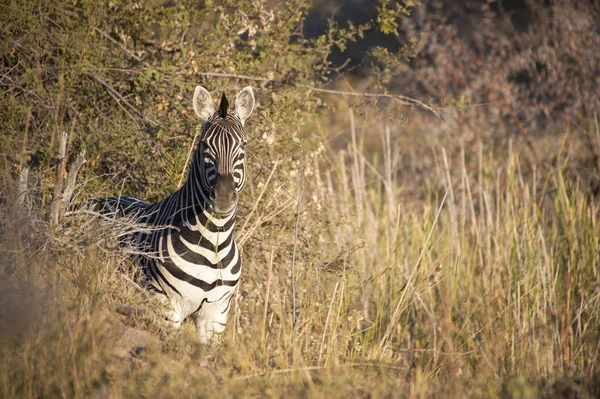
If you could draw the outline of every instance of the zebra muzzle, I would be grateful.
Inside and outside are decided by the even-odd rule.
[[[233,211],[237,204],[238,198],[238,194],[235,189],[235,183],[232,175],[217,175],[213,190],[214,198],[214,203],[213,208],[216,213],[221,214],[227,214]]]

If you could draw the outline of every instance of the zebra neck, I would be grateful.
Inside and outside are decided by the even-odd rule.
[[[205,212],[208,208],[207,204],[209,204],[210,192],[202,186],[200,174],[201,172],[199,157],[197,150],[190,165],[187,179],[180,190],[184,193],[182,195],[186,198],[189,203],[188,206],[193,208],[196,214],[197,213]]]
[[[208,206],[210,195],[202,186],[199,174],[200,170],[197,160],[197,156],[195,156],[190,168],[187,180],[180,190],[180,195],[182,199],[181,206],[188,210],[183,213],[182,223],[183,227],[192,231],[198,232],[213,244],[218,245],[228,240],[233,231],[237,212],[237,205],[231,213],[225,216],[218,216],[213,214]]]

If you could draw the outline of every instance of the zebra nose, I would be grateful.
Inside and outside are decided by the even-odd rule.
[[[238,200],[238,194],[235,189],[235,183],[232,175],[217,175],[213,190],[214,198],[214,210],[218,213],[228,213],[232,211],[236,205]]]

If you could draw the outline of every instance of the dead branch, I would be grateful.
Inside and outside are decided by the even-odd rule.
[[[84,148],[79,154],[75,160],[71,164],[69,170],[69,174],[67,179],[67,183],[64,191],[62,195],[62,204],[61,217],[63,211],[67,208],[71,200],[74,190],[77,178],[79,171],[83,165],[86,161],[85,156],[86,152]]]
[[[27,202],[26,200],[28,196],[28,179],[29,169],[25,166],[21,171],[19,175],[18,189],[17,194],[17,206],[23,209]]]
[[[56,177],[54,189],[54,194],[51,209],[51,223],[57,226],[61,209],[61,197],[64,178],[66,171],[66,151],[68,134],[67,132],[59,133],[58,156],[57,160],[58,162],[56,173]]]

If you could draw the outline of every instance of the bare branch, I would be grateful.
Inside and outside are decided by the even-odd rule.
[[[399,101],[401,104],[411,106],[417,106],[426,110],[432,113],[441,121],[444,121],[439,114],[433,108],[422,102],[416,99],[399,94],[379,93],[366,93],[336,90],[321,88],[309,85],[298,84],[290,81],[284,81],[260,77],[224,73],[210,72],[200,72],[196,75],[212,77],[239,79],[269,83],[280,85],[287,85],[299,88],[310,90],[317,92],[346,96],[373,98],[389,98]]]
[[[441,121],[444,121],[441,117],[434,109],[420,101],[409,97],[397,94],[379,93],[362,93],[358,92],[342,91],[327,89],[319,88],[307,85],[302,85],[294,84],[295,87],[303,88],[311,90],[318,92],[341,95],[346,96],[363,97],[372,98],[388,98],[397,100],[401,102],[401,104],[408,105],[412,106],[415,105],[424,109],[432,113]]]
[[[106,88],[106,89],[113,98],[123,109],[132,119],[134,119],[132,115],[124,108],[121,103],[125,104],[128,108],[132,110],[136,115],[147,123],[155,127],[159,125],[156,121],[151,120],[144,116],[143,113],[136,108],[131,104],[112,86],[98,75],[94,73],[90,72],[86,72],[86,75],[97,81],[99,83]]]

